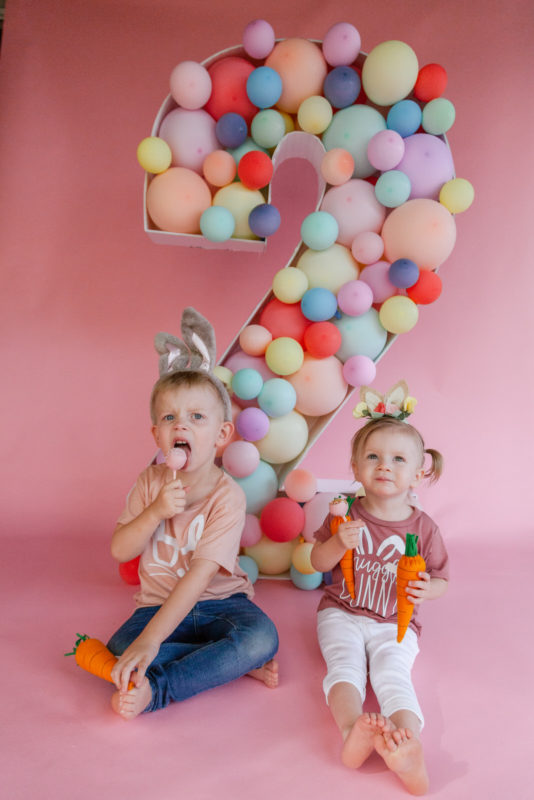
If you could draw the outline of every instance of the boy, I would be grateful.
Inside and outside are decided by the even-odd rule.
[[[177,340],[167,336],[163,343],[175,361],[163,356],[159,363],[178,369],[162,376],[153,389],[151,401],[152,431],[155,441],[165,455],[175,446],[184,449],[185,463],[177,476],[164,464],[151,465],[141,473],[128,498],[112,538],[111,553],[121,563],[141,555],[139,570],[141,587],[136,596],[137,611],[110,639],[108,647],[119,658],[111,674],[118,690],[112,697],[112,708],[126,720],[247,674],[274,688],[278,682],[278,665],[273,658],[279,645],[275,625],[250,599],[254,593],[249,579],[239,567],[237,557],[245,515],[245,495],[239,486],[214,463],[216,451],[227,443],[233,432],[229,399],[224,387],[210,371],[214,350],[214,338],[209,355],[199,367],[189,367],[189,358],[197,347],[204,357],[210,349],[194,331],[208,339],[212,327],[193,309],[185,309],[181,329],[191,348],[184,370],[183,352],[176,358]],[[135,687],[127,690],[130,679]]]

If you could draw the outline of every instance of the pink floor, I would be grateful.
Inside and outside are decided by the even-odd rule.
[[[407,796],[376,755],[357,773],[340,765],[338,736],[321,697],[322,661],[315,641],[314,620],[319,591],[304,592],[283,581],[261,581],[256,585],[258,602],[279,626],[281,685],[275,692],[248,678],[127,724],[109,709],[110,686],[78,669],[72,659],[64,658],[79,631],[103,638],[130,612],[132,589],[120,580],[103,542],[60,538],[45,544],[42,539],[8,538],[3,548],[2,607],[11,611],[2,613],[2,710],[1,757],[2,797],[17,800],[40,798],[83,800],[99,797],[211,800],[215,797],[262,800],[357,796],[369,800]],[[522,800],[533,796],[527,781],[532,750],[531,641],[521,644],[517,605],[528,607],[525,593],[531,570],[529,552],[512,548],[514,571],[510,570],[511,556],[493,549],[480,555],[472,547],[456,544],[451,550],[454,577],[447,597],[423,609],[424,634],[414,677],[427,722],[423,737],[432,784],[430,796],[449,799]]]

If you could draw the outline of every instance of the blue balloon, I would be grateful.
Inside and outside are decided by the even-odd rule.
[[[256,562],[252,557],[245,555],[240,555],[238,561],[239,559],[239,565],[247,574],[252,584],[256,582],[259,574],[259,570],[258,566]]]
[[[278,479],[276,473],[271,465],[264,461],[261,461],[255,471],[249,475],[243,478],[234,478],[244,491],[246,496],[246,512],[250,514],[258,514],[269,501],[277,497],[278,491]]]
[[[245,142],[248,133],[246,120],[241,115],[233,112],[229,112],[222,115],[216,123],[215,131],[217,139],[223,147],[230,148],[237,148]]]
[[[345,108],[353,104],[359,95],[361,88],[361,81],[359,75],[353,68],[346,66],[338,66],[328,73],[324,81],[323,88],[323,92],[326,98],[334,108],[340,109]]]
[[[232,376],[231,385],[232,390],[237,397],[243,400],[252,400],[258,396],[263,386],[263,379],[261,375],[257,370],[250,368],[241,368]]]
[[[301,300],[301,309],[302,313],[306,319],[316,322],[330,320],[335,314],[337,310],[337,299],[334,293],[327,289],[319,287],[306,290]]]
[[[366,312],[356,317],[344,314],[338,319],[334,319],[333,323],[338,327],[342,335],[342,344],[336,355],[343,363],[352,355],[364,355],[374,360],[382,352],[387,340],[387,332],[380,322],[378,312],[372,307]]]
[[[301,573],[291,564],[290,575],[292,581],[296,587],[305,590],[312,590],[319,587],[323,579],[323,575],[321,572],[317,572],[306,574]]]
[[[260,108],[268,108],[275,105],[282,93],[282,80],[278,72],[269,67],[262,66],[253,70],[248,77],[246,85],[246,91],[249,99],[252,103]]]
[[[253,208],[249,215],[248,223],[251,230],[257,237],[267,237],[275,233],[279,228],[281,221],[280,213],[276,207],[270,204],[264,203]]]
[[[295,406],[297,398],[296,391],[290,382],[282,378],[274,378],[265,381],[258,397],[258,405],[269,417],[274,418],[289,414]]]
[[[418,281],[420,273],[418,266],[412,261],[408,259],[402,258],[393,262],[390,266],[388,272],[389,279],[394,286],[402,289],[409,288],[414,285]]]
[[[388,129],[394,130],[404,138],[413,134],[419,129],[422,119],[422,111],[419,105],[413,100],[401,100],[393,105],[388,112],[386,123]]]

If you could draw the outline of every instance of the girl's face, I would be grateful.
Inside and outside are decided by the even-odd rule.
[[[379,429],[369,435],[352,465],[354,477],[363,485],[366,495],[384,499],[400,497],[416,486],[424,475],[421,451],[413,437],[407,431]]]

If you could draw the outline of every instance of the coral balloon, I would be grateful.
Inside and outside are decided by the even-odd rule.
[[[260,525],[263,533],[272,540],[278,542],[286,542],[295,539],[301,532],[304,526],[305,518],[305,514],[303,508],[295,501],[289,498],[279,497],[269,502],[262,511],[260,517]]]
[[[354,169],[354,158],[348,151],[342,148],[334,148],[325,153],[321,163],[321,173],[326,182],[334,186],[340,185],[346,182],[352,177]]]
[[[405,204],[394,209],[387,218],[382,229],[382,237],[384,241],[386,259],[391,262],[401,258],[407,258],[413,261],[422,269],[434,269],[442,264],[453,250],[456,238],[456,229],[454,218],[444,206],[433,200],[421,198],[407,201]]]
[[[147,188],[147,209],[150,216],[155,225],[162,230],[178,233],[200,233],[200,219],[203,213],[211,204],[211,193],[206,183],[201,177],[191,170],[180,167],[174,167],[154,177]]]
[[[308,470],[301,468],[297,468],[288,473],[284,481],[284,489],[288,497],[297,502],[302,503],[308,502],[315,496],[317,489],[317,480],[313,474]]]
[[[310,322],[303,315],[299,303],[288,304],[275,298],[265,306],[260,315],[260,324],[272,333],[273,339],[283,337],[287,337],[293,339],[301,344],[303,341],[304,333]]]
[[[331,321],[324,321],[311,324],[306,330],[304,336],[304,345],[307,352],[316,359],[321,359],[335,354],[341,345],[341,334],[336,326]]]
[[[296,113],[302,101],[313,95],[320,95],[327,71],[327,67],[321,51],[314,43],[304,39],[294,38],[288,38],[276,44],[273,50],[266,60],[265,65],[275,70],[282,79],[283,89],[277,105],[281,110],[291,113]]]
[[[422,102],[427,102],[441,96],[445,91],[447,84],[447,74],[444,68],[438,64],[432,63],[422,67],[419,71],[418,76],[413,91],[414,96]]]
[[[231,154],[224,150],[215,150],[207,155],[202,165],[203,174],[206,180],[214,186],[221,187],[232,183],[237,173],[237,166],[235,161]]]
[[[297,395],[296,410],[307,416],[318,417],[330,413],[339,406],[346,396],[347,384],[343,376],[343,368],[341,362],[334,355],[321,359],[317,359],[306,353],[301,368],[287,378],[295,389]]]
[[[139,566],[140,556],[139,556],[129,561],[120,563],[118,568],[120,576],[124,582],[130,585],[138,585],[140,582],[138,571]]]
[[[248,125],[257,111],[257,109],[249,100],[246,90],[246,83],[249,75],[254,70],[254,66],[246,59],[234,56],[230,56],[214,62],[208,69],[212,84],[212,93],[204,108],[216,121],[224,114],[232,111],[243,116]]]
[[[442,282],[439,275],[429,270],[422,270],[419,275],[418,281],[411,287],[407,288],[407,296],[417,304],[430,304],[439,298],[442,290]]]
[[[252,324],[245,327],[241,332],[239,338],[239,343],[243,351],[247,354],[254,356],[263,356],[272,339],[272,334],[262,325]]]
[[[259,189],[268,185],[271,180],[273,173],[273,165],[272,161],[268,155],[258,150],[253,150],[243,155],[238,164],[238,174],[239,178],[246,187],[250,189]]]

